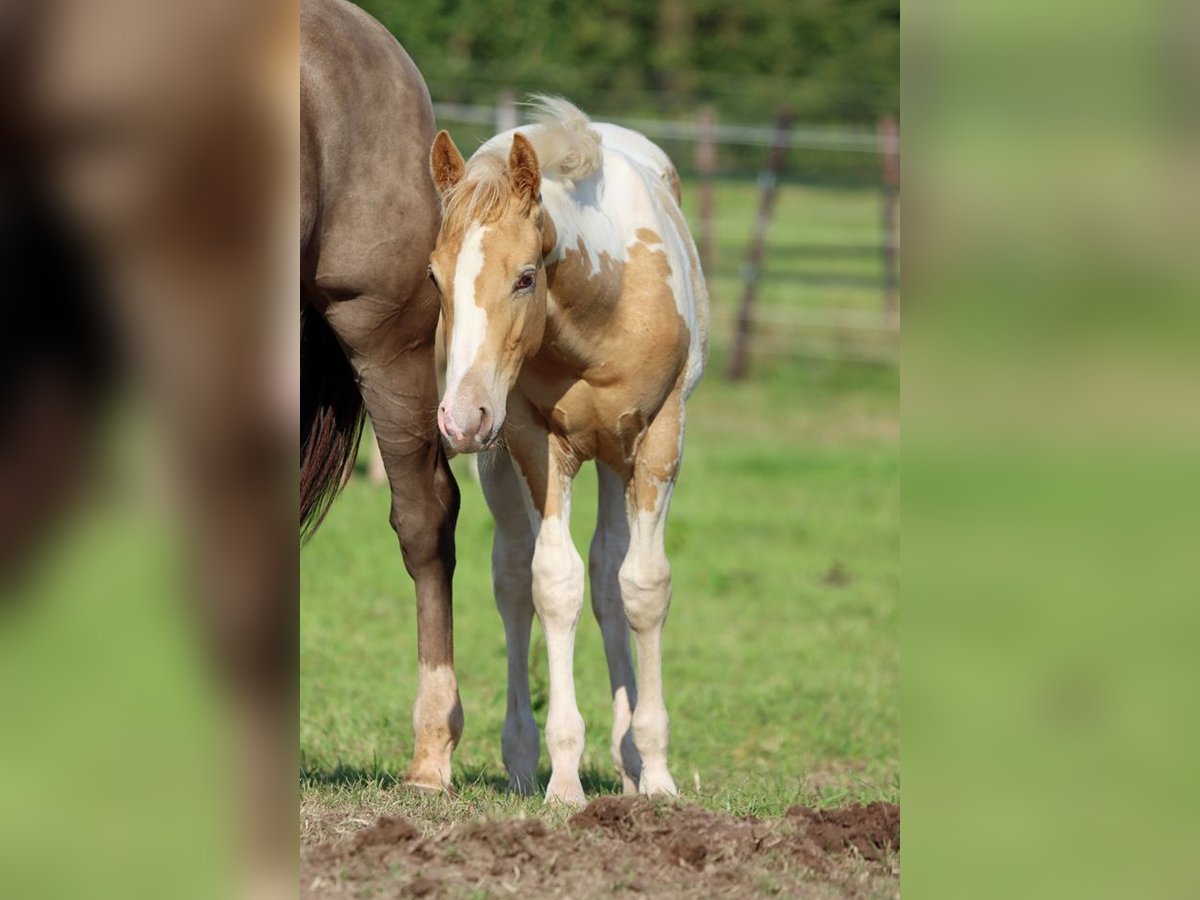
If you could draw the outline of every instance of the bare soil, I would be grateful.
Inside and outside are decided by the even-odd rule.
[[[556,828],[538,819],[462,822],[427,833],[405,818],[385,816],[345,839],[301,849],[301,897],[548,897],[581,898],[611,896],[684,898],[778,896],[824,898],[899,898],[899,806],[881,802],[830,810],[795,806],[779,819],[742,818],[687,805],[655,803],[639,797],[601,797]]]

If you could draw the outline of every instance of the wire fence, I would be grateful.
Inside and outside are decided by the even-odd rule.
[[[899,152],[899,138],[886,139],[882,145],[880,136],[873,130],[806,126],[789,129],[787,148],[860,153]],[[654,140],[697,141],[706,129],[698,120],[668,120],[631,117],[609,117],[613,123],[636,130]],[[773,143],[775,131],[774,126],[727,124],[716,123],[711,128],[713,140],[718,144],[760,147],[769,147]],[[493,106],[436,102],[432,104],[438,119],[480,125],[492,125],[505,114],[503,106]],[[517,118],[522,120],[520,103],[515,105]]]

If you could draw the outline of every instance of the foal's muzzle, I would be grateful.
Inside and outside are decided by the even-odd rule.
[[[502,419],[494,415],[490,404],[471,401],[464,403],[453,403],[444,398],[438,409],[438,428],[448,448],[457,453],[471,453],[492,448],[499,436]]]

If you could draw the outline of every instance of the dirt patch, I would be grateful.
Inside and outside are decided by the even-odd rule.
[[[804,823],[803,836],[814,843],[824,853],[829,854],[853,849],[866,860],[880,860],[890,853],[898,853],[900,849],[900,821],[899,808],[896,804],[874,802],[865,806],[853,806],[840,809],[814,809],[797,805],[788,810],[787,817],[797,819]]]
[[[776,895],[822,898],[899,897],[899,807],[884,802],[826,810],[794,807],[781,819],[737,817],[681,804],[656,803],[642,798],[606,797],[595,800],[557,829],[535,818],[459,823],[425,835],[403,818],[385,817],[344,840],[310,847],[301,852],[302,897],[414,896],[425,897],[511,896],[584,898],[622,894],[653,897],[740,897]]]

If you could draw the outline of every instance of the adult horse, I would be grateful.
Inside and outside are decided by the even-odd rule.
[[[451,594],[458,492],[434,426],[437,394],[433,344],[438,315],[437,297],[425,274],[439,224],[438,199],[425,164],[435,129],[428,93],[420,73],[396,40],[373,18],[344,0],[304,0],[301,21],[302,54],[301,69],[301,521],[309,534],[317,526],[343,482],[356,451],[365,409],[378,439],[391,490],[391,521],[417,592],[419,683],[413,717],[416,745],[406,781],[421,788],[442,789],[450,784],[450,755],[462,731],[462,713],[453,666]]]
[[[670,599],[670,569],[664,550],[664,528],[682,451],[685,401],[701,376],[707,347],[707,294],[695,247],[680,210],[678,177],[666,154],[640,134],[612,125],[594,124],[566,101],[543,98],[541,123],[494,136],[466,163],[446,132],[439,133],[431,151],[431,167],[445,213],[429,273],[442,293],[448,343],[447,384],[437,417],[445,441],[458,452],[481,452],[480,479],[496,524],[493,560],[495,598],[503,619],[508,649],[508,703],[501,748],[513,788],[528,793],[536,787],[539,738],[531,710],[527,667],[531,621],[536,610],[547,639],[550,688],[545,738],[553,766],[546,797],[576,804],[584,800],[578,769],[585,736],[573,682],[573,643],[584,595],[583,565],[568,530],[572,480],[584,460],[597,460],[600,490],[599,517],[589,556],[593,605],[604,639],[613,703],[612,755],[628,792],[675,794],[667,763],[668,721],[662,690],[661,635]],[[638,647],[638,688],[635,684],[629,642],[630,625]]]

